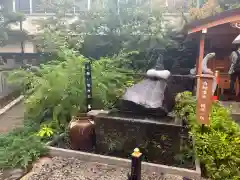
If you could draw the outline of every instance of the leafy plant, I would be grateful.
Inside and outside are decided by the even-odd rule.
[[[85,72],[84,68],[86,62],[89,62],[90,60],[80,55],[77,55],[73,50],[66,49],[59,55],[61,60],[56,60],[44,65],[41,65],[37,73],[22,69],[14,72],[10,78],[26,87],[27,91],[25,92],[26,98],[25,104],[26,108],[26,118],[36,122],[40,124],[44,123],[54,130],[59,133],[65,130],[72,116],[79,112],[86,112],[85,75],[84,77]],[[129,82],[133,82],[134,80],[130,70],[121,68],[120,58],[117,56],[113,58],[102,58],[98,61],[91,61],[92,67],[93,100],[93,108],[112,108],[114,105],[118,97],[120,97],[126,87],[129,86]]]
[[[6,45],[9,38],[9,32],[12,30],[9,27],[10,24],[19,22],[24,20],[24,16],[21,14],[12,12],[0,2],[0,20],[1,18],[0,27],[0,45]],[[20,32],[21,34],[21,36],[26,36],[26,33],[22,32]]]
[[[4,135],[0,135],[0,169],[15,168],[27,168],[29,164],[36,160],[41,156],[46,154],[47,150],[40,140],[40,138],[35,135],[35,133],[32,128],[26,127],[22,127],[24,128],[20,128],[16,129],[9,133]]]
[[[48,125],[43,125],[37,134],[37,136],[42,137],[40,138],[48,137],[48,138],[52,136],[53,136],[53,129],[47,126]]]
[[[217,102],[213,102],[212,109],[210,116],[210,125],[203,127],[197,123],[195,111],[196,107],[196,98],[192,96],[190,92],[185,92],[177,95],[176,100],[176,104],[175,111],[178,117],[182,119],[187,119],[190,130],[190,136],[194,139],[195,143],[195,147],[196,155],[205,166],[207,176],[214,180],[238,180],[240,176],[240,143],[239,139],[240,135],[240,126],[234,122],[231,117],[230,111]]]
[[[41,50],[55,52],[60,49],[68,48],[72,49],[88,58],[99,59],[102,57],[113,57],[120,54],[122,50],[127,53],[135,51],[139,51],[139,55],[132,54],[131,66],[135,69],[141,70],[145,72],[148,68],[152,68],[152,65],[155,64],[157,57],[152,58],[153,51],[158,50],[158,54],[166,52],[170,46],[177,46],[177,43],[171,38],[172,28],[165,26],[166,22],[163,17],[163,13],[167,10],[162,6],[157,7],[149,2],[135,3],[131,1],[117,3],[117,1],[103,1],[107,5],[103,8],[96,8],[94,7],[89,11],[82,13],[77,17],[68,17],[74,20],[66,22],[66,6],[62,6],[63,1],[53,1],[53,5],[59,7],[55,9],[56,16],[53,19],[52,17],[37,23],[42,27],[44,33],[37,37],[37,43]],[[51,2],[48,6],[52,6]]]
[[[220,6],[216,0],[207,0],[203,5],[202,7],[198,8],[193,8],[189,10],[190,15],[192,19],[192,20],[196,20],[203,19],[210,16],[214,15],[222,11],[221,7]]]
[[[30,71],[22,69],[17,69],[12,72],[8,74],[8,79],[9,83],[16,85],[18,88],[19,86],[20,91],[25,94],[32,93],[29,91],[31,91],[35,88],[30,86],[32,86],[32,82],[34,82],[36,78],[34,73]]]
[[[239,8],[240,6],[239,0],[219,0],[220,7],[224,9],[225,10],[234,9],[235,8]]]

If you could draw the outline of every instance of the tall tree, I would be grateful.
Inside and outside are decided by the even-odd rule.
[[[8,39],[8,35],[10,30],[11,30],[10,25],[13,23],[22,22],[24,20],[24,16],[22,14],[14,13],[7,7],[6,7],[2,4],[0,4],[0,20],[1,18],[0,26],[0,45],[4,45],[5,43]]]
[[[64,10],[59,9],[59,12],[56,11],[56,16],[41,23],[44,30],[44,33],[40,36],[42,43],[40,43],[44,50],[52,50],[63,47],[69,47],[74,49],[84,55],[91,58],[97,59],[103,56],[112,56],[123,52],[139,52],[139,54],[134,53],[131,66],[135,68],[144,71],[148,68],[153,66],[160,53],[163,54],[167,52],[169,48],[177,47],[178,43],[172,39],[172,30],[180,30],[181,24],[174,23],[178,28],[173,27],[169,28],[163,16],[163,14],[166,10],[165,6],[155,6],[155,0],[143,2],[144,3],[133,3],[133,1],[110,1],[106,0],[102,8],[95,8],[95,6],[89,11],[83,13],[77,17],[71,16],[59,16]]]
[[[215,15],[217,13],[221,12],[222,10],[218,2],[218,0],[207,0],[201,7],[197,8],[191,8],[189,11],[192,21],[193,20],[203,19],[209,16]]]
[[[240,8],[240,0],[219,0],[219,3],[220,7],[224,9],[225,10],[237,8]]]

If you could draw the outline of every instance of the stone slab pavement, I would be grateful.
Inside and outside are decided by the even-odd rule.
[[[16,127],[20,127],[22,124],[24,116],[24,106],[22,102],[19,103],[0,116],[0,133],[6,133],[10,131]]]

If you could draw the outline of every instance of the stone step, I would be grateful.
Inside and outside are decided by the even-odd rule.
[[[230,108],[231,108],[232,116],[233,119],[239,124],[240,124],[240,102],[230,101],[223,101],[221,102],[225,107]]]
[[[234,113],[240,113],[240,102],[230,101],[223,101],[221,102],[225,107],[230,108],[231,108],[233,114]]]
[[[240,113],[234,113],[236,114],[232,114],[232,118],[239,124],[240,124]]]

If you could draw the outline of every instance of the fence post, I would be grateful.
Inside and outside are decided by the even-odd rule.
[[[131,175],[129,176],[129,180],[141,180],[141,168],[142,154],[138,148],[135,148],[133,153],[131,154],[132,158],[131,169]]]

